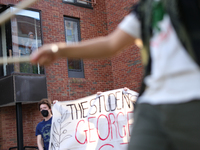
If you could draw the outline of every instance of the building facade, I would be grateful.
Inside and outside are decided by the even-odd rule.
[[[14,85],[20,85],[9,92],[13,93],[14,101],[8,105],[2,105],[0,108],[0,150],[7,150],[11,147],[17,146],[16,109],[16,102],[22,103],[23,138],[23,142],[24,146],[37,146],[35,134],[35,129],[38,122],[42,121],[42,116],[38,110],[37,103],[44,93],[49,99],[63,101],[72,100],[94,94],[98,91],[105,91],[124,87],[128,87],[132,90],[139,92],[143,70],[139,50],[136,44],[124,49],[124,51],[110,58],[89,60],[76,59],[60,59],[51,65],[44,68],[37,65],[33,66],[29,63],[7,64],[0,66],[0,81],[8,78],[12,75]],[[88,1],[80,0],[38,0],[37,2],[25,10],[18,13],[6,23],[1,25],[0,52],[1,57],[11,57],[15,56],[30,55],[35,50],[43,44],[64,41],[70,43],[87,40],[101,36],[105,36],[113,31],[121,21],[124,16],[128,14],[133,4],[137,2],[136,0],[92,0]],[[21,0],[0,0],[0,11],[2,12],[7,9],[14,10],[13,5],[17,4]],[[6,95],[6,101],[9,101],[10,94],[2,91],[5,89],[9,90],[8,81],[5,81],[2,88],[3,89],[0,93],[2,100]],[[33,92],[40,88],[41,81],[46,85],[39,92],[44,92],[39,96],[34,96],[37,92]],[[17,95],[17,89],[21,90],[21,95]],[[27,93],[32,93],[27,96]],[[26,83],[24,82],[26,77]]]

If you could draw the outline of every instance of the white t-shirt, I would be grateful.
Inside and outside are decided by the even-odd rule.
[[[143,95],[139,98],[138,103],[163,104],[170,104],[181,103],[190,101],[194,99],[200,99],[200,68],[193,60],[181,44],[173,27],[170,20],[169,16],[165,13],[163,20],[158,23],[160,30],[159,32],[153,32],[153,36],[150,40],[150,52],[152,60],[152,66],[151,75],[147,76],[144,81],[147,87]],[[140,22],[134,13],[130,13],[129,15],[125,17],[123,21],[119,24],[118,28],[119,28],[133,37],[140,38],[141,33]]]

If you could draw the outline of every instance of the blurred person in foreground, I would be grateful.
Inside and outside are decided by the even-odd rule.
[[[124,19],[112,33],[107,36],[77,43],[74,45],[68,45],[64,42],[43,45],[36,53],[31,56],[32,63],[39,63],[42,65],[49,65],[57,59],[65,57],[70,58],[99,58],[112,56],[126,47],[131,44],[138,43],[138,39],[142,39],[143,45],[142,53],[145,59],[146,69],[143,82],[141,89],[140,96],[137,101],[134,117],[134,125],[132,131],[132,135],[129,144],[129,150],[200,150],[200,144],[200,67],[200,0],[141,0]]]

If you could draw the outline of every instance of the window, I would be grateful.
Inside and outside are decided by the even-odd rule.
[[[67,3],[76,5],[86,7],[92,7],[91,2],[90,4],[91,0],[64,0],[62,1]]]
[[[72,44],[76,42],[80,41],[81,37],[80,39],[80,23],[78,19],[71,18],[65,17],[64,16],[65,30],[66,42],[70,44],[70,43]],[[80,59],[68,59],[68,77],[80,78],[84,78],[84,76],[83,61]]]
[[[36,11],[27,10],[23,10],[19,12],[5,24],[0,25],[0,56],[3,57],[14,57],[12,56],[19,57],[29,55],[34,51],[35,51],[42,45],[41,26],[40,13]],[[3,66],[0,66],[0,76],[4,76],[9,75],[13,73],[24,73],[39,74],[43,74],[44,72],[44,68],[39,66],[40,65],[31,65],[33,64],[26,62],[28,63],[18,63],[10,64],[4,63]],[[12,11],[16,8],[13,7],[9,7],[10,11]]]

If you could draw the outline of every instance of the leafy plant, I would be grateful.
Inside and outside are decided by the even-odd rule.
[[[51,131],[53,131],[52,135],[51,150],[58,150],[56,149],[60,150],[60,147],[61,143],[67,139],[72,137],[72,135],[68,134],[67,133],[67,129],[64,128],[69,125],[71,122],[64,123],[66,119],[68,116],[68,110],[67,110],[63,112],[63,109],[61,105],[59,109],[60,115],[61,117],[58,119],[57,120],[58,126],[56,126],[56,122],[53,122],[53,127],[52,125],[53,130]]]

